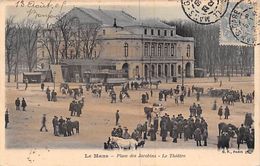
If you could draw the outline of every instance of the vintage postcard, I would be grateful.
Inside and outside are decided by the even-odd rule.
[[[89,1],[59,0],[12,0],[0,2],[1,22],[1,81],[1,147],[0,166],[37,165],[149,165],[227,165],[255,166],[260,165],[259,142],[259,79],[260,29],[259,4],[258,0],[165,0],[129,1],[99,0]]]

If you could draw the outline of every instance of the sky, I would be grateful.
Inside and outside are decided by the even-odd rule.
[[[64,1],[59,3],[57,7],[51,8],[44,8],[28,7],[28,1],[24,3],[27,7],[23,7],[19,3],[18,7],[14,6],[6,6],[6,17],[15,16],[15,20],[18,22],[26,18],[38,20],[44,23],[48,22],[49,23],[53,23],[55,19],[48,19],[44,15],[48,15],[51,11],[51,15],[55,16],[61,13],[66,13],[74,7],[80,7],[96,9],[101,8],[101,9],[116,10],[122,10],[139,19],[143,19],[154,18],[169,21],[179,19],[187,19],[187,18],[183,11],[179,2],[167,1],[163,3],[155,2],[156,1],[151,2],[147,2],[117,3],[103,3],[105,2],[99,3],[99,2],[84,4],[69,4]],[[52,2],[53,6],[57,2]],[[38,13],[41,17],[36,16]],[[38,4],[42,4],[39,1]],[[60,10],[61,8],[62,6],[62,10]]]

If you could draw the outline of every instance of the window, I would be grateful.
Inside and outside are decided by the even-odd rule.
[[[145,43],[144,50],[144,56],[148,56],[148,43]]]
[[[42,57],[46,56],[44,55],[44,51],[42,51]]]
[[[158,44],[158,56],[161,56],[161,49],[162,45],[160,44]]]
[[[70,50],[70,57],[72,60],[73,56],[73,50]]]
[[[160,30],[158,30],[158,36],[160,36]]]
[[[128,57],[128,43],[125,43],[124,46],[124,53],[125,57]]]
[[[155,30],[151,29],[151,35],[154,35],[154,31]]]
[[[171,44],[171,56],[174,56],[175,54],[175,44]]]
[[[188,43],[187,48],[187,54],[186,52],[187,57],[190,57],[190,45]]]
[[[168,44],[165,44],[164,52],[165,56],[168,56]]]
[[[164,30],[164,36],[167,36],[167,30]]]
[[[155,46],[156,45],[152,44],[151,49],[151,56],[154,56],[155,54]]]
[[[173,36],[173,30],[171,30],[171,36]]]
[[[144,34],[147,35],[147,29],[144,29]]]
[[[105,29],[104,31],[103,29],[103,35],[107,34],[106,33]]]

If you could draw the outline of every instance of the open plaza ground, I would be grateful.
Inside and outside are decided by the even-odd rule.
[[[57,102],[53,102],[47,101],[46,93],[41,91],[40,84],[29,84],[27,90],[24,90],[24,84],[19,84],[19,89],[16,89],[16,83],[6,83],[6,106],[9,110],[9,114],[10,122],[6,130],[6,147],[9,148],[74,148],[83,148],[87,149],[92,148],[103,149],[103,144],[111,134],[112,129],[115,127],[115,116],[116,110],[120,110],[120,118],[119,122],[122,127],[128,127],[130,135],[139,123],[143,124],[146,120],[144,109],[145,106],[150,106],[154,103],[160,103],[167,108],[165,112],[171,116],[181,114],[187,119],[190,113],[189,108],[193,103],[200,104],[203,111],[202,115],[208,124],[208,146],[197,147],[194,140],[183,141],[184,139],[178,139],[178,143],[173,143],[172,139],[169,135],[166,142],[162,142],[158,131],[157,136],[157,140],[152,142],[148,139],[144,147],[146,149],[156,148],[157,149],[165,148],[188,149],[213,148],[217,149],[218,124],[221,122],[232,123],[238,127],[243,123],[247,112],[254,113],[254,104],[237,102],[233,106],[229,106],[231,115],[228,120],[224,119],[220,120],[217,111],[213,111],[212,106],[215,99],[217,102],[217,109],[222,103],[221,98],[214,98],[207,95],[202,95],[199,102],[196,101],[196,95],[194,94],[190,97],[185,97],[184,104],[175,105],[174,98],[168,97],[167,101],[159,101],[158,96],[159,90],[166,89],[175,88],[177,84],[180,84],[180,79],[178,83],[162,83],[157,90],[153,87],[153,95],[147,104],[141,104],[141,95],[147,91],[150,95],[149,89],[129,90],[130,99],[125,98],[121,104],[118,99],[117,103],[110,103],[111,99],[103,87],[101,98],[94,97],[91,92],[84,89],[85,103],[80,117],[73,116],[71,119],[73,121],[77,120],[80,124],[80,133],[67,137],[61,136],[57,137],[53,135],[52,118],[56,116],[70,117],[69,105],[73,99],[70,95],[62,95],[59,89],[59,85],[56,85],[57,97]],[[245,94],[254,92],[254,81],[253,77],[231,77],[230,81],[226,78],[218,78],[223,81],[222,89],[243,90]],[[190,87],[193,85],[199,87],[203,87],[207,93],[207,88],[219,88],[219,82],[214,83],[214,78],[190,78],[185,80],[185,86]],[[28,105],[26,111],[15,111],[15,98],[25,98]],[[47,126],[48,132],[40,132],[41,122],[43,113],[47,115]],[[237,148],[236,139],[232,139],[231,144],[233,148]],[[48,85],[52,91],[54,83],[45,83],[45,89]],[[121,86],[116,86],[115,90],[118,96]],[[70,87],[78,87],[80,84],[70,83]],[[247,149],[246,144],[242,144],[240,148]]]

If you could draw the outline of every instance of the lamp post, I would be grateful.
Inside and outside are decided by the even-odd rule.
[[[181,72],[182,86],[183,88],[184,84],[184,71],[183,64],[184,66],[183,62],[184,63],[183,59],[183,55],[182,54],[182,59]]]
[[[54,87],[54,91],[55,89],[55,80],[56,72],[54,70],[53,75]]]
[[[179,43],[178,46],[179,58],[181,55],[181,80],[182,88],[184,85],[184,62],[183,55],[181,53],[181,47]]]
[[[151,90],[152,83],[151,82],[151,78],[152,72],[151,74],[152,70],[152,65],[151,60],[151,56],[150,54],[150,59],[149,72],[149,78],[150,90]]]

